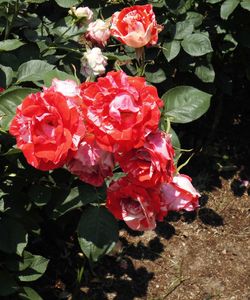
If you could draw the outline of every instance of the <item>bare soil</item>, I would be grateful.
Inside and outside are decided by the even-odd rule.
[[[160,300],[167,299],[171,300],[182,299],[207,300],[211,299],[240,300],[250,300],[250,211],[249,207],[250,201],[246,186],[245,192],[239,197],[235,195],[231,188],[232,184],[236,178],[229,180],[221,179],[222,186],[212,192],[205,193],[201,201],[201,207],[196,214],[171,214],[164,223],[159,223],[156,231],[145,232],[141,235],[131,232],[125,228],[121,230],[120,241],[113,256],[105,257],[96,271],[97,277],[89,285],[81,288],[87,295],[87,299],[115,299],[119,300],[140,299]]]

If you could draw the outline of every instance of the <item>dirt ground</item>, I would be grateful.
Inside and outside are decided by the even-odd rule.
[[[87,287],[82,288],[88,299],[115,299],[123,300],[127,299],[172,300],[180,299],[207,300],[211,299],[240,300],[250,299],[250,214],[249,204],[250,200],[247,191],[248,182],[243,182],[245,188],[243,193],[240,197],[235,195],[231,187],[236,178],[229,180],[222,179],[222,187],[205,194],[201,200],[201,207],[196,214],[171,214],[165,222],[159,224],[156,231],[145,232],[141,235],[133,233],[126,229],[121,229],[120,242],[114,255],[105,258],[97,271],[98,277]]]

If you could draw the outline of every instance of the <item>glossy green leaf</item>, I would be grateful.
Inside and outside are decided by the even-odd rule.
[[[0,238],[1,236],[0,250],[6,253],[16,253],[16,254],[21,256],[27,244],[28,240],[28,235],[22,224],[11,218],[7,217],[1,217],[0,220]]]
[[[190,22],[188,20],[184,20],[186,21],[178,22],[176,25],[176,30],[174,38],[176,40],[181,40],[188,35],[192,33],[194,29],[194,25]]]
[[[19,298],[25,300],[43,300],[39,294],[33,289],[29,287],[22,287],[22,291],[18,294]]]
[[[3,51],[11,51],[16,49],[22,46],[23,44],[24,46],[24,43],[17,39],[8,39],[4,41],[1,41],[0,44],[0,52]]]
[[[165,108],[164,112],[165,116],[170,118],[171,122],[178,123],[187,123],[195,120],[200,117],[209,109],[210,103],[211,95],[202,91],[190,86],[178,86],[171,89],[165,93],[162,97],[165,103]]]
[[[25,88],[17,87],[5,91],[4,93],[0,94],[0,125],[4,130],[8,130],[9,126],[10,123],[16,112],[17,107],[27,95],[36,92],[37,90],[29,88]]]
[[[209,67],[201,65],[195,68],[195,74],[198,78],[204,82],[209,83],[210,83],[214,82],[215,76],[215,72],[211,64]]]
[[[164,43],[163,46],[163,53],[169,63],[172,60],[179,54],[180,50],[180,42],[178,41],[172,40],[174,41]]]
[[[98,187],[98,188],[88,184],[82,183],[74,187],[70,190],[70,193],[66,194],[62,202],[59,202],[55,208],[52,215],[53,218],[57,218],[66,213],[72,210],[83,206],[84,205],[91,203],[95,203],[102,202],[105,200],[105,187]]]
[[[32,257],[30,258],[32,261],[28,268],[27,268],[23,271],[19,273],[18,277],[20,281],[25,282],[35,281],[36,280],[40,278],[45,272],[47,268],[49,261],[49,260],[41,256],[37,255],[32,255],[31,253]]]
[[[17,74],[17,82],[19,83],[29,81],[35,82],[41,80],[43,80],[49,71],[51,71],[54,67],[55,66],[51,65],[44,61],[38,60],[30,60],[30,61],[23,63],[19,68]]]
[[[44,85],[48,87],[52,84],[52,81],[55,77],[56,78],[60,80],[66,80],[70,79],[71,80],[76,81],[76,78],[72,75],[66,73],[58,70],[56,69],[54,69],[45,74],[44,79],[43,77]]]
[[[146,80],[152,83],[160,83],[164,81],[165,79],[166,81],[166,76],[164,70],[160,68],[160,69],[156,70],[158,71],[152,72],[146,71],[145,74]]]
[[[0,65],[0,86],[5,86],[5,88],[9,87],[11,85],[13,76],[13,71],[11,67]]]
[[[186,36],[184,39],[181,43],[182,46],[185,52],[192,56],[200,56],[204,55],[213,51],[209,38],[206,34],[202,33],[196,33]]]
[[[240,3],[241,7],[249,11],[250,11],[250,0],[242,0]]]
[[[118,225],[116,220],[112,214],[104,207],[91,206],[84,210],[79,223],[78,228],[78,240],[81,248],[84,254],[91,260],[96,261],[103,255],[111,251],[115,244],[118,240]]]
[[[203,18],[204,18],[202,14],[196,12],[190,11],[191,12],[187,12],[187,16],[186,20],[188,20],[192,25],[193,23],[194,27],[198,27],[202,24],[203,20]]]
[[[60,6],[65,8],[69,8],[78,4],[80,4],[80,1],[76,0],[55,0],[56,3]]]
[[[220,9],[220,14],[221,18],[226,20],[233,12],[236,8],[240,2],[240,0],[227,0],[223,2]]]

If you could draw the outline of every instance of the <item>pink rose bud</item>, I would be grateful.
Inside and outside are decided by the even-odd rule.
[[[93,44],[97,44],[104,47],[107,43],[107,39],[108,40],[110,36],[110,32],[108,23],[100,19],[97,19],[95,22],[91,22],[88,26],[86,34],[86,39],[91,41]]]
[[[199,200],[200,195],[193,186],[191,182],[191,178],[186,175],[182,174],[177,174],[173,179],[172,183],[166,183],[162,184],[161,191],[162,203],[164,203],[167,210],[172,211],[178,211],[183,209],[187,211],[192,211],[199,207],[198,198]]]
[[[107,64],[107,57],[104,56],[100,48],[94,47],[93,49],[89,49],[85,52],[82,60],[82,64],[81,73],[86,77],[94,75],[96,76],[105,73],[105,67]]]
[[[78,19],[85,19],[87,24],[91,22],[93,18],[93,14],[92,10],[91,10],[87,7],[81,7],[75,8],[77,7],[73,7],[69,10],[69,14],[73,16]]]

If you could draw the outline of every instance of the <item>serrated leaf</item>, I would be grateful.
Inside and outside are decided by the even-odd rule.
[[[222,19],[227,20],[228,18],[233,12],[236,8],[240,2],[240,0],[227,0],[223,2],[220,9],[220,15]]]
[[[19,68],[17,74],[17,81],[18,83],[30,81],[35,82],[41,80],[43,80],[47,73],[52,70],[54,66],[47,63],[47,62],[39,60],[30,60],[30,61],[23,63]]]
[[[250,0],[242,0],[240,4],[242,8],[246,9],[246,10],[250,11]]]
[[[200,56],[204,55],[213,51],[209,38],[205,33],[195,33],[185,37],[181,44],[185,52],[192,56]]]
[[[28,240],[28,235],[24,228],[22,224],[18,222],[11,218],[4,217],[0,218],[0,238],[1,236],[0,250],[6,253],[15,253],[20,256],[21,256],[27,244]]]
[[[204,82],[209,83],[210,83],[214,82],[215,76],[215,72],[211,64],[209,67],[201,65],[202,66],[197,66],[195,69],[195,74],[198,78]]]
[[[163,53],[169,63],[172,60],[179,54],[180,50],[180,42],[178,41],[172,40],[174,41],[164,43],[163,46]]]
[[[118,240],[118,225],[116,220],[112,214],[104,207],[99,207],[89,206],[83,213],[80,220],[78,227],[78,240],[81,248],[83,252],[87,257],[93,261],[97,261],[101,256],[111,251],[115,244]]]
[[[18,87],[16,88],[12,88],[5,91],[4,93],[0,94],[0,125],[4,130],[8,130],[9,125],[16,112],[17,107],[23,100],[28,94],[35,93],[37,90],[29,88],[24,88]]]
[[[1,41],[0,44],[0,52],[3,51],[11,51],[16,49],[22,46],[23,44],[24,46],[24,43],[17,39],[8,39],[4,41]]]
[[[202,116],[209,108],[210,104],[211,95],[195,88],[190,86],[178,86],[171,89],[165,93],[162,97],[165,103],[164,116],[170,118],[171,122],[178,123],[187,123],[195,120]]]

